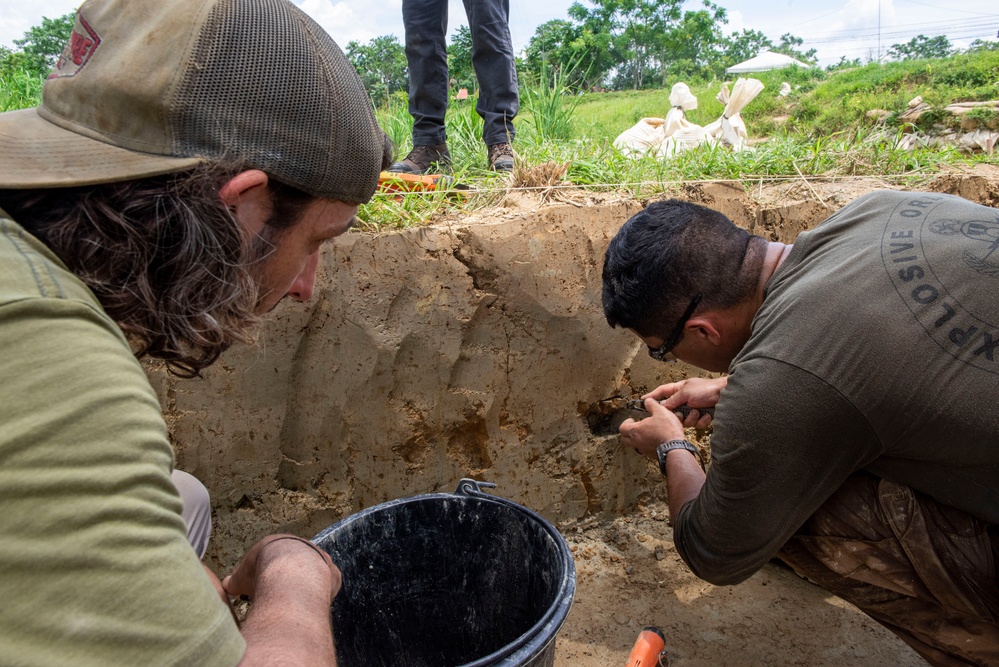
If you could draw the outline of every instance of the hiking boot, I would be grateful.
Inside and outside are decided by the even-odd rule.
[[[501,143],[488,146],[488,159],[490,169],[494,171],[512,171],[514,167],[514,155],[512,147],[509,143]]]
[[[424,174],[449,168],[451,163],[450,155],[446,143],[441,144],[415,146],[403,160],[395,162],[388,168],[388,172],[418,174]]]

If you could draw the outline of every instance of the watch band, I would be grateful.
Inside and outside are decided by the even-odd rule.
[[[682,449],[688,451],[697,458],[703,471],[705,468],[705,463],[701,452],[691,443],[684,439],[676,439],[664,442],[658,445],[656,451],[661,474],[666,475],[666,453],[675,449]]]

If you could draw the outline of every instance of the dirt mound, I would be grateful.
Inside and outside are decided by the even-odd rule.
[[[954,171],[935,178],[926,185],[926,190],[956,195],[993,207],[999,207],[999,166],[983,164],[969,172],[963,171]]]

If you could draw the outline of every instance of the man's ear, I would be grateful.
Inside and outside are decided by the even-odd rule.
[[[233,210],[237,209],[241,203],[247,203],[261,194],[266,194],[266,186],[269,180],[267,174],[262,171],[254,169],[240,172],[223,185],[219,192],[219,197],[226,206]]]
[[[716,346],[720,344],[722,340],[722,333],[720,329],[720,324],[709,312],[702,315],[693,317],[685,323],[684,330],[685,328],[684,336],[688,335],[706,340]]]

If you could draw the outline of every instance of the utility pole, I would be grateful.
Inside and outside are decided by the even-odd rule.
[[[878,42],[877,55],[878,63],[881,64],[881,0],[878,0]]]

